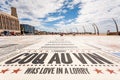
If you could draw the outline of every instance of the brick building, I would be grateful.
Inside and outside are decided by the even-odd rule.
[[[15,34],[20,34],[20,26],[19,21],[17,15],[16,8],[12,7],[11,8],[11,15],[8,14],[0,11],[0,34],[5,34],[3,35],[12,34],[14,35]]]

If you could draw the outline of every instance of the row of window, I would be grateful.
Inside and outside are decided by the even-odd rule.
[[[21,24],[20,27],[21,27],[21,31],[23,31],[25,33],[34,33],[35,29],[34,27],[29,25]]]
[[[16,19],[8,17],[9,16],[0,15],[0,29],[14,30],[20,30],[19,23],[20,22]]]

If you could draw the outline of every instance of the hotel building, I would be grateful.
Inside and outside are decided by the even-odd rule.
[[[7,33],[12,34],[20,34],[20,26],[17,14],[16,8],[12,7],[11,8],[11,15],[8,14],[0,11],[0,34],[5,34],[6,36]]]

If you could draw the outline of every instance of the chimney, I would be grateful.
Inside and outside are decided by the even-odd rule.
[[[11,15],[16,17],[17,18],[18,18],[16,8],[15,7],[11,7]]]

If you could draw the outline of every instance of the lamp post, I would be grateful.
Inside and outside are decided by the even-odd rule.
[[[83,25],[84,35],[86,32],[86,30],[84,26]]]
[[[119,35],[119,31],[117,23],[115,19],[113,17],[112,19],[114,23],[115,23],[117,35]]]
[[[99,30],[96,24],[94,23],[91,25],[96,28],[97,32],[97,35],[99,35]]]
[[[94,30],[94,34],[96,35],[96,30],[95,26],[93,26]]]

